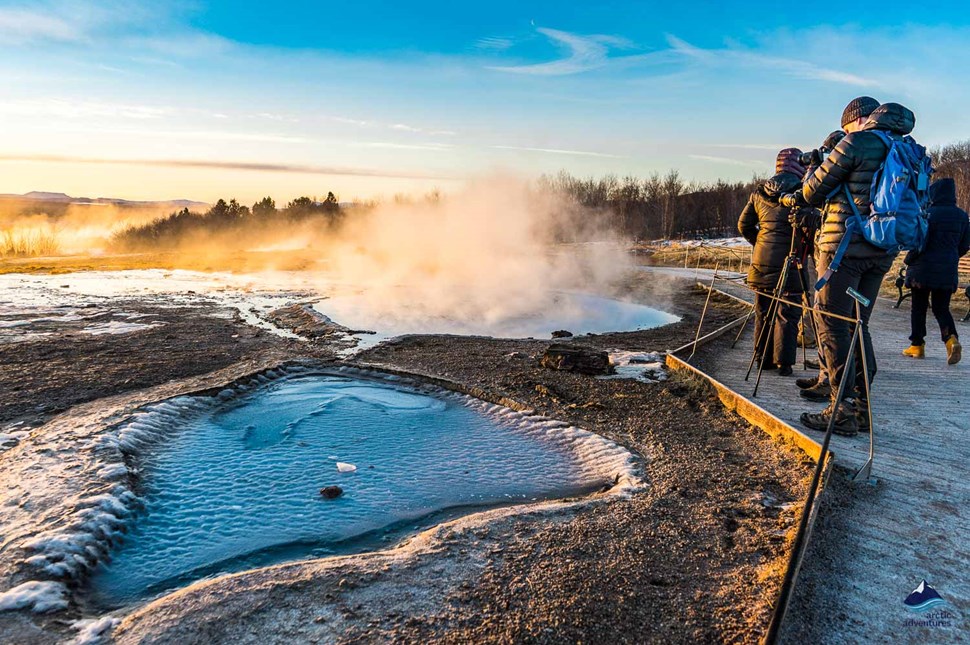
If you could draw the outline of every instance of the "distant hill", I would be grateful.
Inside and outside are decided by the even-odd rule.
[[[93,198],[85,197],[73,197],[64,193],[39,191],[32,191],[21,195],[15,194],[0,194],[0,200],[9,201],[21,201],[52,202],[62,204],[112,205],[130,207],[156,207],[171,208],[178,211],[183,208],[196,209],[205,209],[209,207],[208,203],[184,199],[153,201],[138,201],[104,197]]]

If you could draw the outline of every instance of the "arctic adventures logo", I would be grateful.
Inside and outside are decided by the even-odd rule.
[[[943,606],[946,602],[939,593],[923,579],[918,587],[906,597],[903,603],[908,610],[921,614],[919,618],[909,618],[904,622],[904,626],[919,627],[950,627],[955,616],[946,610],[930,611]]]

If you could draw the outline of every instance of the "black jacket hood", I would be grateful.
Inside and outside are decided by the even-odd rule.
[[[898,103],[887,103],[882,105],[874,111],[863,128],[869,130],[877,129],[886,130],[901,135],[908,135],[914,130],[916,120],[915,115],[912,111]]]
[[[795,192],[798,189],[801,182],[801,178],[789,172],[782,172],[765,181],[763,185],[763,190],[766,195],[770,197],[777,197],[783,194]]]
[[[933,183],[929,189],[929,194],[932,206],[956,206],[956,188],[954,179],[950,178],[943,178]]]

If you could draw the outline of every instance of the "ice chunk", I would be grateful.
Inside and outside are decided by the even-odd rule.
[[[356,465],[338,461],[336,464],[337,470],[342,473],[356,472],[357,468]]]

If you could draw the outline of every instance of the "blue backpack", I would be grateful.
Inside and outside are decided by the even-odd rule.
[[[925,148],[908,136],[900,140],[890,137],[885,131],[869,130],[881,139],[888,149],[887,156],[873,177],[870,193],[870,213],[866,219],[861,215],[846,184],[842,185],[853,214],[846,222],[846,230],[830,265],[816,285],[816,290],[825,285],[839,266],[853,235],[858,235],[874,246],[892,252],[903,250],[922,251],[926,242],[928,226],[929,185],[933,169]]]

